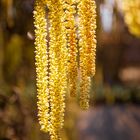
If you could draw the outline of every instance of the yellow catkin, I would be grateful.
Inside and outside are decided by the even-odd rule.
[[[70,92],[72,96],[76,96],[76,85],[78,74],[77,70],[78,66],[76,59],[77,55],[77,48],[76,31],[74,15],[76,11],[74,5],[75,0],[36,0],[35,3],[34,15],[35,35],[35,39],[36,57],[35,55],[36,63],[37,82],[38,102],[37,101],[38,108],[38,112],[39,122],[41,126],[41,130],[45,131],[50,133],[51,140],[61,140],[60,135],[60,130],[63,126],[64,119],[65,103],[65,97],[67,85],[68,75],[70,87]],[[81,108],[86,109],[89,107],[89,101],[90,77],[95,75],[95,60],[96,40],[95,36],[96,22],[96,14],[95,9],[96,9],[94,0],[82,0],[78,2],[79,27],[79,31],[80,63],[80,75],[81,79],[80,84],[80,104]],[[48,37],[50,41],[47,44],[47,30],[46,9],[46,5],[48,9],[49,26],[50,24]]]
[[[96,40],[95,34],[96,26],[96,10],[95,1],[93,0],[80,0],[78,4],[79,25],[79,38],[80,56],[80,74],[81,78],[80,85],[81,90],[80,91],[80,104],[81,108],[86,109],[89,107],[89,98],[90,80],[90,76],[94,76],[95,74],[95,64]]]
[[[42,130],[47,132],[49,128],[49,97],[48,80],[48,65],[47,48],[47,39],[46,41],[47,33],[47,22],[45,16],[46,15],[45,6],[40,0],[36,0],[35,2],[34,15],[34,24],[36,29],[35,30],[35,37],[36,35],[35,42],[35,52],[36,56],[35,57],[36,61],[35,66],[36,64],[37,82],[37,88],[38,96],[37,94],[38,100],[37,104],[38,106],[38,113],[39,121]]]
[[[64,119],[65,101],[65,97],[67,82],[67,57],[68,57],[66,45],[66,37],[64,19],[64,12],[62,2],[61,0],[53,0],[48,3],[49,13],[50,26],[49,30],[50,38],[49,46],[50,56],[50,79],[49,83],[50,95],[50,104],[51,108],[50,115],[50,130],[51,140],[56,140],[60,139],[59,136],[59,131],[63,126]]]
[[[140,17],[139,19],[140,15],[140,0],[123,0],[122,2],[123,6],[122,7],[124,14],[125,23],[126,23],[130,32],[131,33],[136,36],[140,37]]]
[[[70,90],[70,94],[72,97],[76,96],[77,79],[78,74],[77,67],[78,66],[77,63],[77,45],[76,34],[75,19],[74,14],[76,13],[74,2],[74,0],[65,0],[65,9],[66,9],[65,13],[66,19],[65,18],[66,22],[65,26],[66,24],[67,38],[67,44],[69,51],[69,57],[68,74],[69,85]]]

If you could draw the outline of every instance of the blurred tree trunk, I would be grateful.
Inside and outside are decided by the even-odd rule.
[[[1,88],[0,90],[2,90],[3,87],[4,89],[5,85],[5,84],[3,76],[3,62],[4,58],[3,60],[4,54],[4,50],[3,49],[4,43],[3,39],[4,41],[3,35],[3,31],[0,23],[0,82]],[[0,91],[0,92],[1,92],[1,91]]]

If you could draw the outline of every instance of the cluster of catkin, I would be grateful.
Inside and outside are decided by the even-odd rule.
[[[134,35],[140,37],[140,17],[139,19],[140,15],[140,0],[123,0],[122,2],[123,4],[122,9],[124,13],[124,18],[130,32]]]
[[[37,101],[39,122],[41,126],[41,130],[50,133],[51,140],[61,140],[59,132],[63,125],[64,121],[65,101],[65,95],[68,88],[70,92],[70,95],[74,97],[77,95],[77,82],[80,81],[80,92],[79,99],[80,105],[82,109],[87,109],[89,106],[89,97],[90,83],[90,79],[95,73],[95,62],[96,40],[95,34],[96,26],[96,9],[94,0],[82,0],[78,1],[74,0],[35,0],[34,16],[35,34],[35,52],[37,80],[37,91],[38,103]],[[76,17],[78,14],[78,21],[76,24]]]

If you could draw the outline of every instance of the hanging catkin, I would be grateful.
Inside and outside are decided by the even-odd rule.
[[[50,109],[51,107],[50,116],[50,132],[52,140],[57,140],[59,135],[59,131],[63,126],[64,119],[65,101],[65,95],[67,83],[67,57],[68,57],[66,45],[66,37],[64,21],[64,14],[62,2],[61,0],[54,0],[50,2],[48,8],[50,9],[49,10],[50,30],[49,28],[50,39],[49,46],[50,46],[49,50],[50,56],[50,80],[49,84],[50,94]]]
[[[46,41],[47,33],[47,26],[45,5],[40,0],[36,0],[35,2],[34,15],[34,20],[35,18],[34,24],[36,29],[35,30],[35,37],[36,35],[35,42],[35,54],[36,64],[35,62],[36,68],[37,77],[36,81],[38,96],[37,94],[38,100],[37,104],[38,106],[38,112],[39,122],[43,131],[48,131],[49,123],[49,97],[48,80],[48,63],[47,46],[47,39]]]
[[[39,122],[41,126],[42,131],[49,132],[51,140],[61,140],[60,133],[60,129],[63,128],[64,123],[65,101],[66,89],[69,88],[71,96],[76,96],[78,77],[80,75],[80,105],[82,109],[87,109],[89,106],[89,97],[90,85],[91,81],[90,78],[95,75],[95,62],[96,40],[95,34],[96,26],[96,9],[94,0],[82,0],[78,2],[75,0],[35,0],[34,16],[35,34],[35,60],[36,58],[37,91],[38,103],[37,101],[38,110],[38,114]],[[77,37],[76,28],[76,21],[75,19],[76,9],[78,10],[78,28],[79,32]],[[80,62],[77,61],[77,57],[81,57],[80,58]],[[79,44],[76,42],[79,38]],[[78,4],[78,8],[74,7]],[[46,13],[47,15],[48,21],[47,21],[46,17]],[[81,74],[78,74],[79,69]],[[79,51],[80,56],[77,55]],[[45,10],[48,9],[48,12]],[[47,22],[49,23],[47,26]],[[69,85],[69,87],[66,86]]]
[[[95,74],[95,61],[96,43],[95,31],[96,29],[96,10],[95,1],[93,0],[81,0],[78,5],[79,24],[79,37],[80,55],[80,74],[81,78],[80,85],[81,88],[80,93],[80,104],[81,108],[86,109],[89,107],[89,99],[90,83],[90,76],[94,76]]]
[[[66,19],[65,17],[66,22],[65,23],[66,27],[67,43],[69,53],[69,57],[68,74],[69,85],[70,90],[70,94],[73,98],[74,97],[76,96],[77,86],[78,71],[77,56],[77,46],[76,31],[76,27],[74,14],[76,13],[75,5],[74,4],[74,0],[65,0],[65,7],[63,8],[67,9],[65,11],[65,15]]]
[[[130,32],[131,33],[136,36],[139,37],[140,37],[140,20],[139,15],[140,17],[140,0],[123,0],[122,3],[123,4],[122,9],[123,10],[125,23],[126,23]]]

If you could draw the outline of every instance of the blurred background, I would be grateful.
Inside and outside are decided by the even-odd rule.
[[[139,107],[140,99],[140,37],[137,30],[140,29],[140,19],[137,24],[129,24],[125,18],[125,14],[122,8],[122,0],[97,0],[97,21],[98,25],[97,32],[97,38],[98,42],[97,47],[97,55],[96,62],[97,66],[96,74],[92,81],[90,107],[89,111],[81,111],[75,100],[67,95],[66,102],[65,125],[62,131],[62,136],[63,140],[140,140],[140,105]],[[42,132],[41,133],[37,118],[36,95],[35,76],[34,53],[34,41],[33,10],[34,0],[0,0],[0,140],[49,140],[49,135]],[[133,8],[129,9],[130,13],[128,17],[129,21],[136,21],[140,16],[140,10],[136,17],[136,8],[133,4]],[[135,26],[139,26],[136,31],[130,29],[130,27],[135,28]],[[140,5],[136,7],[140,9]],[[132,18],[133,14],[135,18]]]

